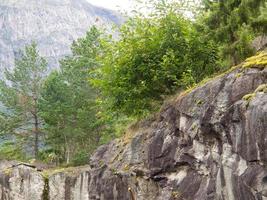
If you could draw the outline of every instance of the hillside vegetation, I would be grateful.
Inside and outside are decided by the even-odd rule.
[[[72,55],[60,60],[60,70],[54,71],[45,77],[47,70],[47,62],[38,53],[37,44],[33,43],[23,49],[21,59],[17,60],[14,67],[14,71],[5,71],[5,77],[0,84],[0,100],[7,109],[0,112],[0,135],[6,142],[0,146],[0,159],[38,160],[55,165],[80,165],[88,163],[88,159],[96,147],[124,134],[125,128],[142,119],[149,117],[159,110],[163,103],[174,95],[186,89],[194,87],[205,79],[228,70],[230,66],[238,65],[248,57],[257,54],[251,44],[256,37],[266,35],[267,29],[267,5],[265,0],[202,0],[198,7],[191,7],[190,1],[183,0],[179,3],[166,0],[146,3],[151,9],[150,14],[145,15],[136,11],[125,23],[114,31],[119,32],[119,37],[107,34],[104,30],[92,27],[83,38],[76,40],[72,45]],[[246,67],[254,66],[266,65],[266,53],[262,53],[244,63]]]

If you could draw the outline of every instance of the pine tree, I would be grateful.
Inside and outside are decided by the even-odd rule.
[[[34,42],[30,45],[25,47],[25,51],[23,52],[21,57],[15,61],[15,68],[11,71],[5,69],[4,78],[0,83],[0,100],[3,104],[7,111],[3,111],[0,113],[1,123],[0,128],[0,132],[6,134],[13,134],[19,141],[19,138],[26,138],[26,140],[34,143],[33,151],[36,159],[39,151],[39,138],[41,131],[40,129],[41,125],[41,120],[39,114],[39,103],[41,87],[42,85],[44,76],[47,69],[47,63],[44,58],[40,57],[38,53],[37,46]]]
[[[264,19],[260,18],[265,16],[261,12],[265,6],[265,0],[227,0],[223,1],[219,0],[204,0],[205,11],[204,23],[207,27],[206,31],[208,36],[214,39],[221,47],[221,53],[224,58],[229,58],[232,64],[237,64],[247,57],[254,53],[254,51],[250,45],[255,35],[256,29],[263,31],[259,26],[261,26]]]
[[[96,127],[97,127],[96,110],[95,108],[96,92],[89,84],[89,72],[98,65],[95,60],[98,53],[100,32],[94,26],[87,32],[86,37],[79,39],[72,44],[72,55],[62,60],[61,61],[61,71],[51,73],[45,82],[43,89],[41,103],[42,116],[46,124],[47,137],[46,140],[51,151],[57,156],[60,162],[79,164],[87,162],[88,156],[99,143],[100,138],[100,134]]]

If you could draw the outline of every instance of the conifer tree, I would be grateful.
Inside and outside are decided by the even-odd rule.
[[[47,63],[44,58],[39,56],[36,43],[32,43],[31,45],[25,47],[25,50],[20,58],[15,61],[15,66],[13,70],[5,70],[4,78],[0,83],[0,100],[6,109],[0,112],[1,123],[0,126],[0,132],[3,134],[13,134],[17,139],[22,138],[29,142],[33,142],[33,150],[35,158],[37,158],[39,150],[39,139],[41,131],[40,129],[41,125],[41,120],[39,116],[39,101],[42,83],[47,67]]]
[[[224,58],[229,58],[232,64],[237,64],[245,58],[251,55],[254,51],[250,45],[255,35],[256,30],[265,31],[261,27],[265,20],[264,15],[260,12],[265,10],[265,0],[223,0],[225,1],[217,0],[203,0],[206,12],[205,13],[204,22],[207,26],[207,30],[208,36],[213,38],[221,47],[221,53]],[[258,34],[264,34],[263,32]]]
[[[46,141],[50,149],[46,152],[44,154],[52,152],[55,154],[59,162],[71,163],[76,165],[86,163],[88,159],[88,155],[93,151],[100,141],[100,134],[97,129],[96,108],[95,102],[97,94],[95,90],[89,85],[89,72],[98,65],[95,59],[98,53],[100,33],[94,25],[87,33],[85,37],[79,39],[72,44],[72,56],[67,57],[61,61],[61,71],[56,71],[50,74],[45,82],[42,93],[41,104],[42,116],[46,124],[45,129],[47,133]]]

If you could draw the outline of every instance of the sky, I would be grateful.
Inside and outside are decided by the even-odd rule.
[[[115,10],[125,10],[129,11],[133,5],[134,4],[134,0],[86,0],[90,3],[94,5],[99,6],[110,9]]]

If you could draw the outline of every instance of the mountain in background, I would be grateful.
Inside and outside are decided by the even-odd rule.
[[[5,67],[11,68],[14,64],[15,58],[19,56],[21,50],[32,41],[36,41],[41,55],[47,59],[50,67],[57,68],[59,65],[59,60],[63,57],[71,54],[70,47],[73,41],[80,37],[84,36],[87,30],[93,25],[100,27],[104,26],[108,29],[110,29],[114,23],[117,24],[122,24],[123,19],[119,14],[114,11],[109,10],[91,5],[85,0],[0,0],[0,75]]]

